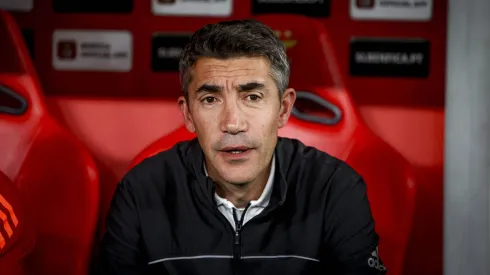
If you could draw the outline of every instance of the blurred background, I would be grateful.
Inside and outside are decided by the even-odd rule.
[[[29,249],[30,265],[40,274],[84,274],[103,231],[103,221],[113,191],[118,181],[134,163],[180,139],[183,122],[175,100],[181,94],[177,71],[180,51],[194,31],[206,24],[231,19],[256,18],[271,26],[284,43],[292,63],[291,86],[307,95],[319,95],[317,100],[307,96],[298,100],[297,115],[280,135],[294,137],[347,161],[367,179],[369,195],[382,239],[386,240],[386,250],[380,252],[392,274],[443,274],[443,192],[448,10],[448,0],[206,0],[0,0],[1,17],[0,36],[0,150],[0,169],[18,190],[28,216],[32,214],[36,239]]]

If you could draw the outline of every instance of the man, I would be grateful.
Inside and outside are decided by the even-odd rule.
[[[295,91],[288,87],[290,69],[284,47],[271,29],[256,20],[222,22],[206,26],[196,32],[181,54],[180,75],[184,95],[178,100],[188,130],[197,134],[197,139],[177,144],[169,150],[148,158],[128,172],[117,187],[107,219],[107,232],[103,240],[99,265],[100,274],[341,274],[384,274],[386,270],[378,257],[378,241],[363,179],[345,163],[314,148],[308,147],[296,140],[278,138],[278,129],[286,125],[296,98]]]

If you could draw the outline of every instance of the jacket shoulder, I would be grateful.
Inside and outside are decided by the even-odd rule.
[[[320,150],[313,146],[309,146],[296,139],[281,138],[280,152],[284,155],[280,158],[284,161],[288,171],[287,174],[300,174],[311,179],[303,182],[313,182],[317,184],[331,184],[335,182],[357,182],[362,179],[361,175],[352,167],[344,161],[326,152]]]
[[[187,158],[188,152],[192,145],[193,141],[184,141],[176,144],[168,149],[146,158],[131,168],[124,176],[120,183],[127,182],[135,190],[150,187],[147,185],[154,185],[156,182],[158,185],[167,184],[175,181],[175,177],[179,175],[185,175],[188,171],[188,167],[189,167]]]

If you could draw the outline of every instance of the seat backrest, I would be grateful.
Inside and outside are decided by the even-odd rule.
[[[286,46],[286,50],[291,63],[291,67],[290,86],[294,87],[301,90],[307,87],[339,88],[344,86],[344,81],[335,56],[329,34],[322,23],[304,16],[294,15],[263,15],[255,18],[273,29]]]
[[[317,148],[345,161],[363,176],[366,182],[373,215],[376,221],[376,228],[381,237],[380,254],[391,274],[402,274],[403,261],[411,230],[416,188],[410,165],[403,157],[365,126],[358,113],[349,92],[344,86],[326,30],[314,20],[302,16],[286,15],[260,16],[258,19],[276,30],[282,30],[281,36],[286,30],[296,35],[296,43],[289,41],[288,55],[292,60],[291,86],[298,89],[298,99],[294,112],[286,126],[279,131],[280,136],[299,139],[306,144]],[[155,142],[143,150],[134,160],[131,165],[133,166],[145,158],[172,147],[176,142],[190,139],[195,137],[182,127]],[[322,108],[314,107],[321,104]]]
[[[86,274],[91,256],[95,232],[98,219],[99,197],[98,175],[94,161],[84,146],[67,131],[60,126],[47,111],[43,100],[41,86],[18,27],[10,15],[4,11],[0,11],[0,51],[2,58],[8,55],[8,62],[0,62],[0,137],[0,168],[12,181],[19,191],[21,198],[33,219],[33,226],[36,231],[36,243],[29,266],[35,274]]]
[[[366,181],[373,214],[376,220],[376,228],[381,237],[380,253],[391,274],[402,274],[404,256],[407,248],[412,226],[415,205],[416,185],[411,165],[403,157],[385,142],[374,134],[363,122],[352,98],[344,83],[327,30],[320,22],[302,16],[286,15],[265,16],[260,20],[276,30],[283,30],[279,34],[285,42],[291,62],[291,86],[298,89],[298,93],[314,95],[319,97],[299,96],[296,105],[307,105],[306,113],[311,115],[305,121],[304,116],[293,115],[287,125],[278,132],[281,136],[296,138],[308,145],[313,146],[345,161],[361,174]],[[337,122],[324,124],[310,118],[326,117],[333,112],[331,107],[326,110],[315,107],[323,101],[333,104],[339,110],[340,118]],[[284,36],[287,30],[289,38]],[[303,99],[309,99],[307,103]]]

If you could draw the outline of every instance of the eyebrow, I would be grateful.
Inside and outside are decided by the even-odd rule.
[[[266,87],[265,86],[263,83],[255,82],[248,82],[250,83],[243,84],[238,87],[239,92],[244,92],[252,90],[265,90]]]
[[[206,84],[203,84],[196,90],[196,94],[205,93],[205,92],[218,93],[222,91],[223,89],[223,87],[215,85]]]
[[[241,92],[245,92],[253,90],[266,90],[266,88],[265,84],[258,82],[253,81],[255,82],[251,82],[244,84],[242,84],[238,86],[238,91]],[[223,88],[222,86],[207,84],[203,84],[196,90],[196,94],[205,93],[205,92],[216,93],[222,92]]]

